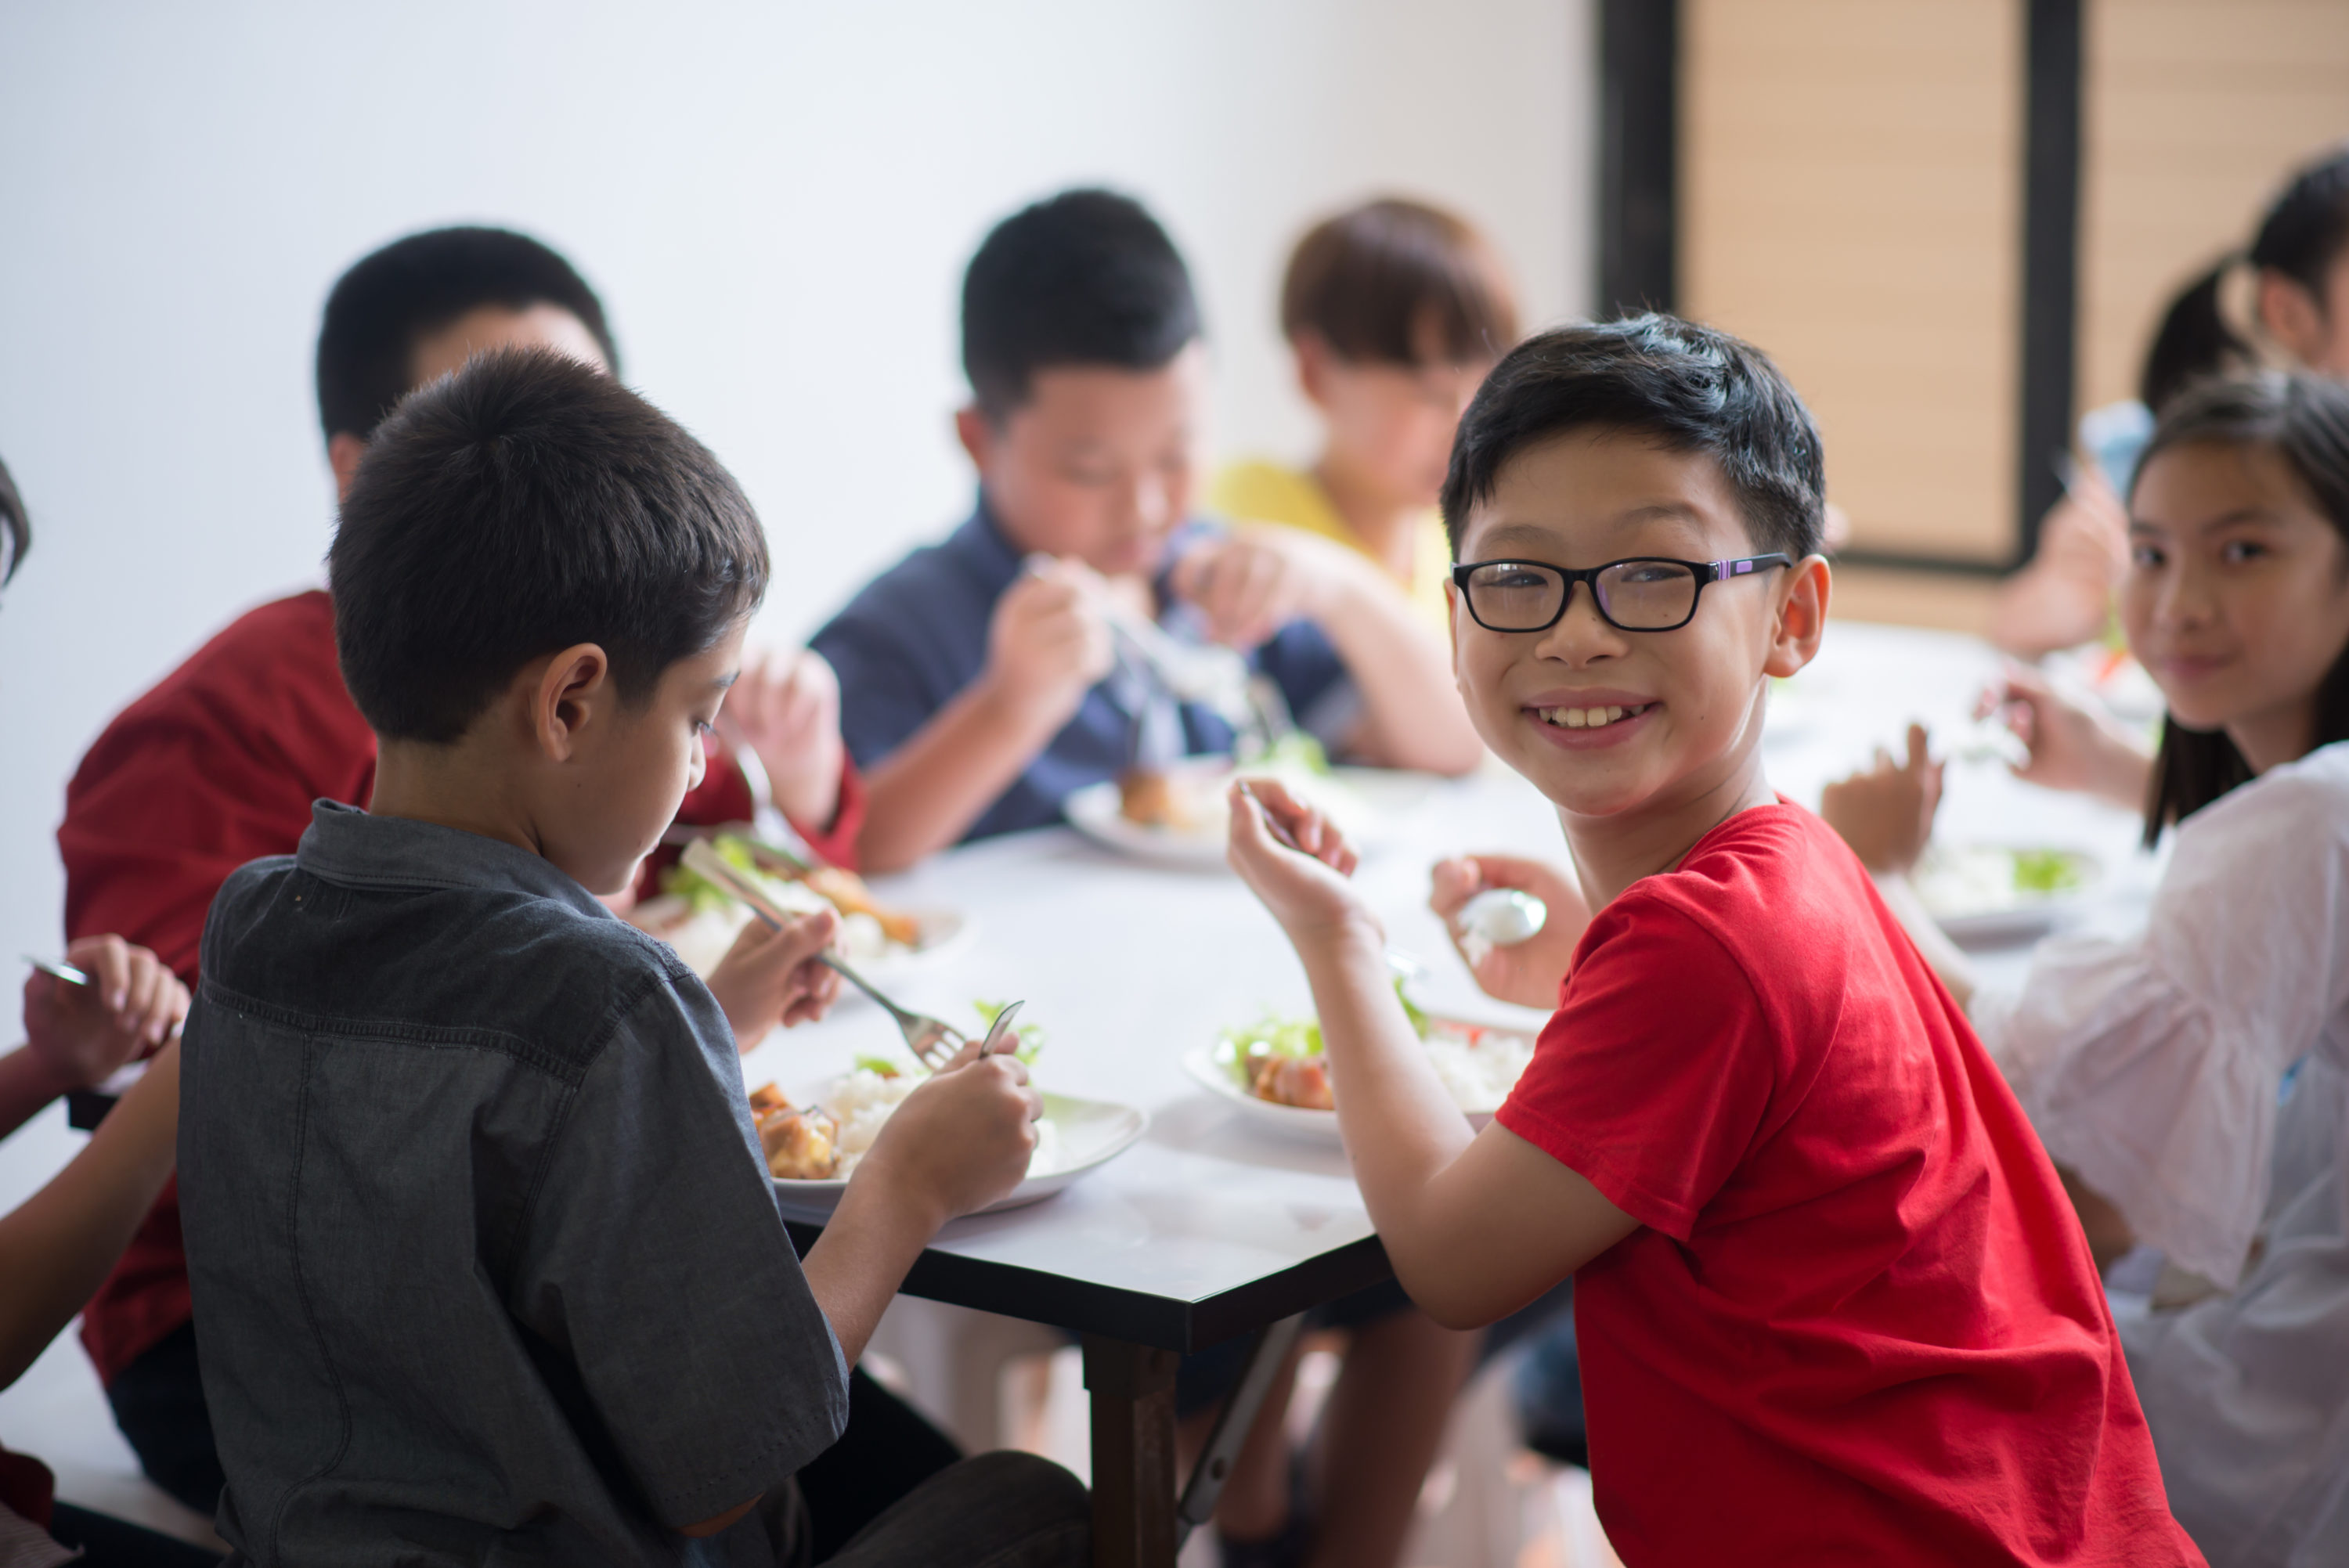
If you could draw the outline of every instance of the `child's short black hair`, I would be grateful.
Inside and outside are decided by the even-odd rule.
[[[376,432],[344,504],[329,559],[337,649],[345,684],[378,736],[445,744],[459,739],[513,674],[533,658],[585,641],[602,645],[624,700],[647,696],[670,665],[709,648],[763,597],[770,568],[764,533],[740,487],[711,453],[658,409],[595,369],[549,351],[488,354],[411,395]]]
[[[1766,355],[1731,335],[1669,315],[1647,315],[1609,323],[1558,328],[1533,336],[1504,357],[1485,380],[1461,420],[1440,503],[1455,558],[1471,508],[1490,496],[1506,464],[1530,446],[1582,427],[1607,427],[1646,437],[1666,449],[1707,454],[1718,463],[1737,497],[1756,549],[1802,558],[1818,551],[1823,534],[1824,474],[1820,438],[1806,406]]]
[[[1281,330],[1291,341],[1309,333],[1347,361],[1415,368],[1495,360],[1518,339],[1515,296],[1497,256],[1478,231],[1456,215],[1424,203],[1388,197],[1350,208],[1318,223],[1300,239],[1287,266],[1281,294]]]
[[[1147,372],[1164,366],[1201,334],[1200,317],[1187,269],[1164,229],[1137,201],[1108,191],[1079,188],[1038,202],[1000,222],[975,253],[965,275],[962,301],[963,360],[978,407],[999,424],[1029,399],[1035,372],[1061,366],[1104,366]]]
[[[0,462],[0,585],[5,585],[15,574],[30,546],[31,537],[29,520],[12,477],[4,462]]]
[[[344,432],[367,438],[412,386],[412,357],[419,340],[485,305],[521,311],[542,304],[560,307],[576,317],[595,338],[614,375],[621,366],[600,299],[564,257],[534,239],[504,230],[484,227],[453,227],[411,234],[357,262],[336,283],[326,304],[316,355],[316,386],[321,424],[328,438]]]

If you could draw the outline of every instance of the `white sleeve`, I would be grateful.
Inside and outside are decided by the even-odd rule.
[[[2127,942],[2064,939],[2044,946],[2011,1013],[1986,1021],[1985,1034],[2052,1156],[2118,1206],[2138,1234],[2181,1266],[2229,1285],[2240,1275],[2266,1201],[2280,1081],[2288,1066],[2313,1047],[2349,994],[2349,750],[2341,758],[2313,757],[2244,787],[2187,820],[2142,934]]]

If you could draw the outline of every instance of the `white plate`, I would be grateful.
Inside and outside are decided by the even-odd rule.
[[[1956,941],[1987,943],[2022,942],[2042,936],[2083,908],[2102,881],[2105,867],[2094,853],[2064,846],[1995,844],[1933,845],[1910,876],[1920,901],[1940,926]],[[2045,893],[2016,887],[2013,882],[2013,857],[2020,852],[2060,852],[2074,861],[2080,878],[2075,885]]]
[[[686,903],[675,895],[664,894],[645,901],[628,913],[629,922],[669,943],[688,965],[706,980],[741,931],[755,918],[744,905],[731,903],[720,911],[684,918],[681,923],[671,923],[683,910]],[[924,968],[968,944],[977,923],[959,911],[923,907],[904,911],[916,924],[916,943],[911,949],[891,944],[878,956],[868,960],[847,955],[865,975],[876,980]]]
[[[1185,759],[1170,772],[1216,786],[1200,791],[1197,823],[1182,829],[1138,824],[1123,816],[1121,789],[1114,779],[1083,787],[1063,799],[1063,811],[1071,824],[1100,844],[1150,863],[1191,870],[1226,870],[1227,810],[1220,786],[1235,776],[1256,776],[1256,769],[1235,769],[1229,758],[1216,756]],[[1263,772],[1313,799],[1360,851],[1373,842],[1381,813],[1371,802],[1381,802],[1390,810],[1409,810],[1434,787],[1429,776],[1345,768],[1326,775],[1305,776],[1275,767]]]
[[[1134,1107],[1046,1092],[1042,1097],[1044,1119],[1053,1123],[1059,1139],[1058,1159],[1050,1170],[1029,1175],[1010,1193],[978,1212],[991,1213],[1026,1206],[1050,1197],[1124,1150],[1143,1136],[1150,1122],[1147,1113]],[[820,1222],[828,1219],[848,1184],[847,1179],[819,1181],[775,1180],[779,1205],[793,1217]],[[823,1090],[817,1088],[804,1090],[792,1102],[804,1105],[821,1101]]]
[[[1195,1047],[1183,1057],[1183,1065],[1190,1076],[1206,1088],[1240,1109],[1246,1118],[1267,1129],[1314,1141],[1342,1145],[1336,1112],[1279,1104],[1252,1095],[1235,1079],[1229,1068],[1236,1047],[1223,1041],[1211,1045]],[[1511,1035],[1520,1032],[1481,1022],[1431,1015],[1431,1023]],[[1492,1109],[1464,1110],[1472,1126],[1480,1130],[1494,1119]]]

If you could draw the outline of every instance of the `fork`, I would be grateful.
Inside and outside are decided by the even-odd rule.
[[[926,1068],[935,1070],[946,1063],[968,1042],[962,1033],[942,1020],[902,1007],[833,954],[827,951],[817,955],[821,961],[878,1004],[895,1020],[910,1051]],[[767,894],[719,855],[706,839],[687,844],[681,861],[688,868],[729,892],[773,930],[795,917],[774,903]]]

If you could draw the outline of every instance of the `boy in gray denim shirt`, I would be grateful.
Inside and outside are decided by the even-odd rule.
[[[1014,1059],[967,1057],[907,1098],[802,1265],[779,1217],[725,1018],[705,987],[660,944],[609,915],[594,895],[623,889],[692,784],[769,570],[762,531],[730,476],[681,428],[601,374],[554,355],[489,356],[409,397],[377,435],[345,505],[330,562],[341,667],[381,747],[371,810],[322,801],[295,856],[254,862],[230,878],[212,910],[184,1052],[180,1181],[203,1377],[228,1480],[219,1527],[256,1563],[804,1563],[809,1552],[792,1474],[835,1439],[846,1418],[846,1373],[911,1262],[946,1220],[999,1197],[1026,1170],[1038,1103]],[[1081,1563],[1087,1552],[1085,1494],[1067,1474],[1027,1456],[988,1455],[934,1476],[830,1560],[838,1563]],[[829,913],[784,931],[802,954],[785,1021],[820,1015],[837,985],[814,957],[833,935]]]

